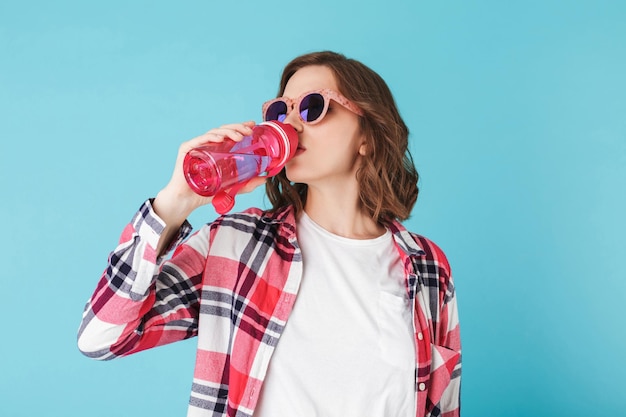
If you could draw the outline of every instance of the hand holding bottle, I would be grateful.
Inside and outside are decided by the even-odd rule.
[[[173,236],[178,230],[184,221],[196,208],[210,203],[213,198],[200,196],[191,189],[185,179],[183,168],[183,164],[185,157],[190,150],[212,142],[222,142],[227,138],[236,142],[242,140],[246,135],[250,135],[255,122],[249,120],[248,122],[224,125],[218,128],[214,128],[199,136],[181,144],[179,148],[174,169],[170,181],[157,195],[153,203],[153,207],[158,216],[166,223],[166,228],[161,238],[157,252],[162,253]],[[265,178],[259,177],[251,179],[238,193],[249,192],[265,182]]]
[[[183,169],[187,183],[194,192],[205,197],[214,196],[212,202],[217,212],[223,214],[231,210],[234,205],[235,196],[241,188],[245,187],[248,182],[265,174],[272,176],[278,174],[290,158],[294,156],[298,145],[298,134],[292,126],[276,121],[266,121],[253,127],[251,134],[245,136],[238,141],[227,139],[221,142],[211,142],[190,150],[185,157],[183,163]]]

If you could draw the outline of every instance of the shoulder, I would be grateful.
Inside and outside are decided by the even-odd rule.
[[[286,207],[273,211],[263,209],[255,207],[251,207],[239,212],[229,213],[219,216],[213,223],[219,224],[225,222],[236,222],[240,221],[257,222],[269,223],[274,222],[290,222],[291,218],[294,215],[292,206],[286,206]]]
[[[391,226],[392,230],[397,237],[397,241],[403,246],[409,256],[417,272],[423,277],[425,285],[438,286],[444,290],[452,285],[452,276],[450,264],[446,255],[439,245],[438,245],[430,239],[420,234],[408,231],[403,225],[398,222],[394,222]]]
[[[412,232],[406,229],[405,226],[398,221],[393,221],[388,227],[394,236],[396,241],[404,252],[409,256],[431,262],[435,262],[445,268],[449,271],[450,267],[446,256],[443,250],[435,243],[430,239],[420,234]]]
[[[446,255],[442,249],[434,242],[430,239],[417,233],[409,232],[409,233],[414,240],[423,251],[424,253],[422,257],[427,260],[435,263],[448,272],[450,271],[450,265]]]
[[[257,221],[264,215],[265,211],[259,208],[255,207],[251,207],[239,212],[228,213],[220,216],[212,223],[217,223],[242,220],[245,221]]]
[[[208,255],[225,259],[232,259],[248,264],[250,256],[263,256],[280,251],[286,255],[285,260],[294,252],[294,246],[289,243],[295,235],[295,227],[286,220],[280,217],[280,211],[272,212],[253,207],[239,212],[229,213],[221,216],[211,223],[205,226],[208,230]]]
[[[208,225],[213,232],[225,229],[229,229],[236,233],[245,234],[260,230],[264,230],[275,229],[275,226],[282,226],[277,229],[295,230],[295,219],[292,207],[289,206],[275,211],[264,210],[256,207],[252,207],[242,211],[222,215]]]
[[[422,276],[423,284],[429,287],[436,287],[441,294],[453,295],[455,287],[453,282],[450,264],[446,255],[442,249],[435,243],[431,240],[421,235],[414,233],[409,234],[422,249],[423,253],[419,256],[413,257],[413,264]]]

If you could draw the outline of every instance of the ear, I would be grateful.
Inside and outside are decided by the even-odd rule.
[[[358,152],[361,156],[365,156],[367,153],[367,145],[364,141],[360,146]]]

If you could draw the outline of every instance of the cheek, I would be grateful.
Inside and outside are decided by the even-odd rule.
[[[343,121],[340,123],[335,123],[324,126],[324,133],[330,137],[331,136],[342,142],[347,144],[355,141],[359,137],[361,136],[361,130],[359,126],[358,119],[354,119],[356,120]]]
[[[362,135],[359,127],[356,125],[354,126],[347,126],[339,133],[339,137],[342,144],[342,148],[347,152],[358,154],[360,146],[366,142]]]

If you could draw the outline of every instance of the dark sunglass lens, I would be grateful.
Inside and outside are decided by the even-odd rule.
[[[274,120],[278,121],[283,122],[286,117],[287,111],[287,106],[285,102],[281,101],[276,101],[270,105],[266,111],[265,118],[266,121]]]
[[[312,122],[316,120],[321,116],[324,109],[324,97],[320,94],[314,93],[307,96],[301,101],[299,111],[300,109],[300,114],[303,120],[307,122]]]

